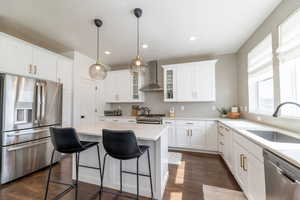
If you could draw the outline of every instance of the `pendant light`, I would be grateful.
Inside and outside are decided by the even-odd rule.
[[[131,73],[140,72],[144,72],[145,70],[145,66],[143,62],[142,57],[140,55],[140,35],[139,24],[139,20],[142,15],[142,9],[138,8],[135,8],[134,10],[134,14],[137,19],[137,55],[132,61],[130,68]]]
[[[99,28],[102,26],[103,22],[99,19],[95,19],[94,22],[97,28],[97,59],[96,63],[90,66],[89,70],[89,74],[92,79],[99,80],[104,80],[106,78],[108,70],[109,70],[109,66],[106,65],[101,62],[100,63],[99,54]]]

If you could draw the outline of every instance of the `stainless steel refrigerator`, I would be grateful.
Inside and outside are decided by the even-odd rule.
[[[53,148],[50,137],[49,127],[56,126],[61,126],[62,110],[62,85],[55,82],[5,74],[0,74],[0,105],[1,155],[1,168],[0,172],[1,178],[1,184],[6,183],[45,167],[50,164],[50,159]],[[55,160],[58,161],[61,157],[57,153]]]

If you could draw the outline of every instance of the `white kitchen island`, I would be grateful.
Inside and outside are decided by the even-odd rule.
[[[168,177],[168,137],[166,128],[162,125],[135,124],[131,123],[100,122],[93,125],[77,127],[76,129],[79,135],[81,140],[90,141],[96,141],[100,142],[100,147],[101,163],[103,166],[103,160],[105,153],[102,143],[102,129],[121,130],[132,130],[136,135],[139,144],[147,145],[150,146],[150,154],[151,164],[154,195],[155,199],[162,199]],[[104,187],[111,188],[119,190],[120,174],[119,169],[120,165],[120,161],[109,156],[108,155],[106,162],[104,178]],[[79,181],[93,184],[100,185],[100,180],[99,171],[91,168],[79,167]],[[97,151],[96,147],[80,153],[80,165],[83,165],[93,167],[98,167]],[[123,191],[136,194],[136,176],[124,173],[123,176]],[[142,196],[151,197],[150,182],[149,178],[147,177],[140,176],[140,195]],[[123,161],[123,170],[130,171],[136,173],[136,159]],[[140,173],[149,174],[148,169],[147,154],[144,154],[140,159]],[[73,179],[75,179],[75,155],[73,158]]]

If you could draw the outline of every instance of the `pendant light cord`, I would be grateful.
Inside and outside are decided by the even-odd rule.
[[[97,27],[97,63],[99,60],[99,27]]]
[[[139,23],[139,18],[137,18],[137,56],[139,56],[140,52],[140,48],[139,50],[140,46],[140,38]]]

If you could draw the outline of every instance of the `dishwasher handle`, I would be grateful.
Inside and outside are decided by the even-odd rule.
[[[269,161],[270,164],[274,166],[272,167],[275,167],[276,170],[279,175],[280,175],[291,184],[300,184],[300,181],[298,180],[297,180],[290,175],[286,172],[273,163],[274,162]]]

